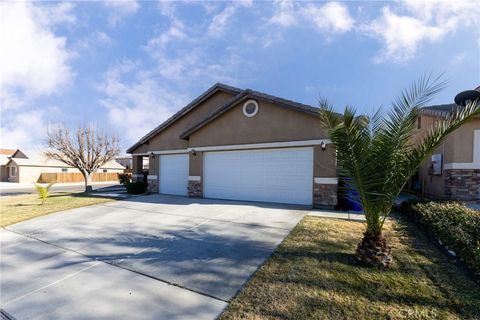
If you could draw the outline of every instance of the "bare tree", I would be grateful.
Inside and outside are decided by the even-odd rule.
[[[119,139],[113,136],[109,136],[92,125],[88,125],[78,126],[75,134],[71,134],[71,132],[67,125],[63,124],[56,124],[47,128],[47,150],[43,153],[47,158],[57,160],[76,168],[81,172],[84,177],[85,183],[85,192],[92,191],[92,174],[99,168],[119,154]]]

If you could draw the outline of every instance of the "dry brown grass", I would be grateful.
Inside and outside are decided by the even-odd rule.
[[[364,224],[357,222],[311,217],[306,217],[295,229],[232,302],[220,319],[405,319],[480,319],[480,286],[464,275],[463,271],[455,265],[423,236],[416,227],[405,221],[392,221],[387,225],[385,234],[393,247],[394,263],[388,272],[359,266],[354,255],[355,248],[364,230]]]
[[[42,205],[38,195],[4,196],[0,197],[0,227],[4,227],[18,222],[34,218],[39,216],[69,209],[92,205],[112,201],[112,199],[104,198],[97,196],[88,196],[81,193],[75,193],[66,192],[62,193],[54,193],[49,196],[43,205]]]

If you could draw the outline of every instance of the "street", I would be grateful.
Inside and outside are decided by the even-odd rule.
[[[4,182],[0,182],[0,195],[5,196],[28,194],[33,194],[37,192],[35,188],[34,184],[17,183]],[[59,183],[52,186],[50,190],[52,192],[79,192],[83,191],[85,187],[83,183]],[[104,182],[100,183],[93,183],[93,190],[99,190],[105,188],[109,188],[118,186],[122,186],[117,182]]]

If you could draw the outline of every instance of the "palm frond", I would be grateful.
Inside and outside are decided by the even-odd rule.
[[[480,114],[480,108],[477,102],[473,102],[452,115],[438,125],[432,128],[422,140],[415,139],[415,125],[421,108],[439,91],[445,86],[446,82],[428,75],[415,82],[395,100],[390,111],[385,115],[382,111],[378,110],[370,117],[357,116],[355,109],[347,106],[341,116],[334,112],[333,108],[326,100],[322,100],[320,107],[320,118],[322,127],[330,138],[337,152],[337,163],[340,177],[347,178],[346,187],[355,189],[358,194],[367,218],[367,232],[374,234],[379,234],[386,218],[390,212],[394,201],[410,176],[414,174],[423,160],[452,132],[471,118]]]

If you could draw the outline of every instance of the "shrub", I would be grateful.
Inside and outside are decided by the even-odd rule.
[[[145,182],[141,182],[139,181],[137,182],[128,182],[126,185],[127,192],[131,194],[141,194],[146,192],[147,188],[147,184]]]
[[[402,207],[402,211],[408,214],[433,233],[433,235],[463,260],[468,266],[472,268],[477,275],[480,275],[480,212],[466,207],[460,203],[454,202],[428,202],[407,205]]]
[[[131,174],[129,173],[119,173],[118,176],[119,182],[123,185],[125,186],[129,183],[131,183]]]
[[[43,205],[49,195],[49,190],[53,183],[50,183],[46,186],[42,186],[38,184],[35,184],[35,187],[38,193],[41,200],[42,200],[41,205]]]

